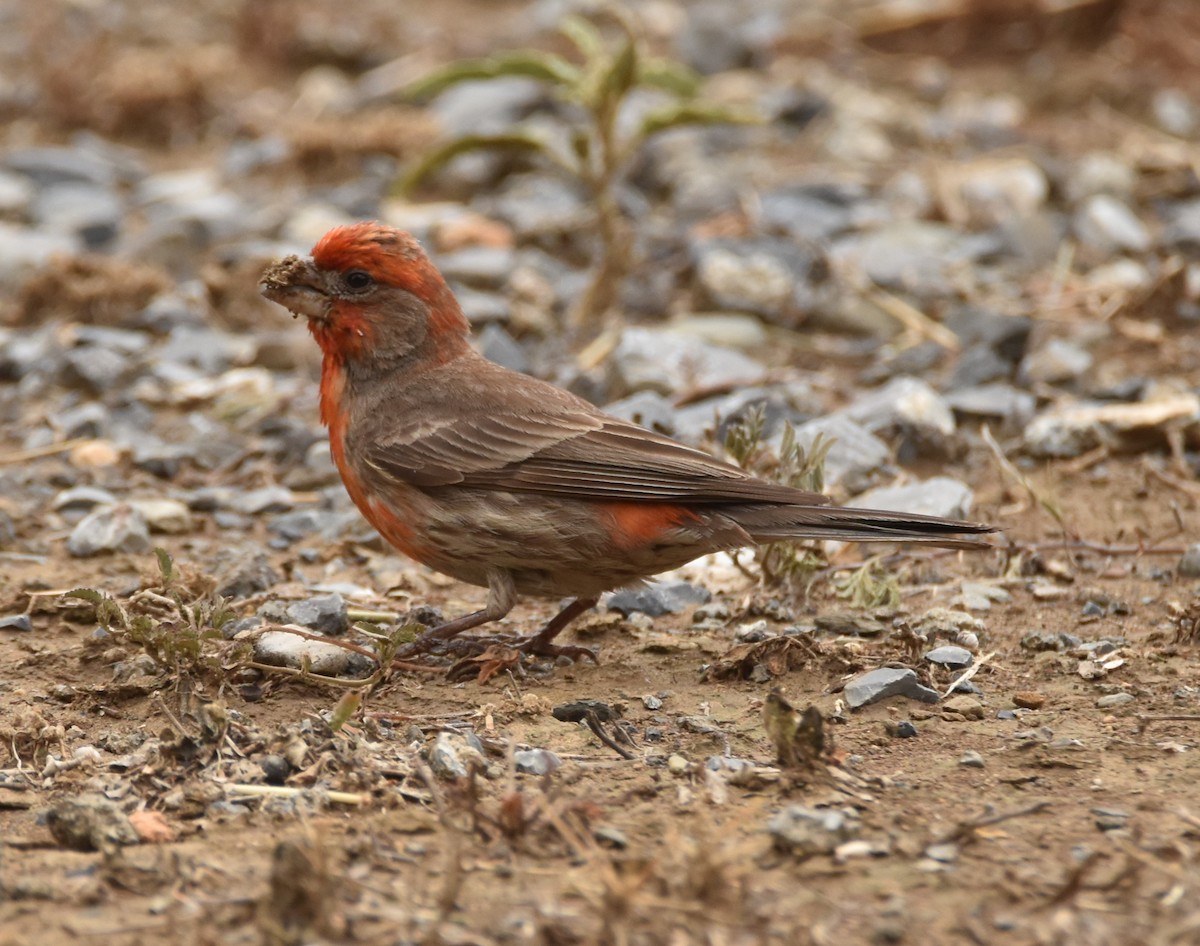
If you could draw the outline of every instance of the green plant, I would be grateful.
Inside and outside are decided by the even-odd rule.
[[[92,606],[92,618],[122,642],[126,641],[140,647],[161,670],[178,681],[181,676],[204,671],[219,671],[222,660],[221,648],[214,645],[224,640],[220,629],[237,615],[226,606],[224,599],[208,591],[198,591],[182,578],[169,554],[161,548],[155,548],[160,579],[157,585],[137,592],[123,605],[106,592],[91,588],[78,588],[65,593],[64,597],[83,601]]]
[[[764,442],[765,412],[761,405],[756,405],[738,422],[730,425],[726,433],[725,452],[736,464],[753,473],[805,491],[821,492],[824,487],[824,463],[834,441],[818,433],[807,450],[796,440],[794,426],[785,422],[777,452]],[[817,573],[828,565],[817,542],[776,542],[757,549],[755,554],[762,582],[766,587],[785,587],[793,592],[807,588]]]
[[[416,161],[397,183],[400,192],[408,192],[433,171],[460,154],[487,148],[531,153],[583,186],[593,203],[600,248],[589,285],[571,312],[570,321],[575,327],[591,324],[612,306],[620,283],[631,266],[629,226],[617,202],[615,186],[633,158],[649,139],[669,129],[690,125],[758,122],[758,116],[697,99],[701,79],[688,68],[671,60],[651,55],[627,13],[616,7],[591,20],[578,16],[565,17],[558,29],[574,48],[577,62],[546,51],[528,49],[502,53],[489,58],[451,63],[410,85],[404,95],[411,100],[424,100],[460,83],[510,76],[530,77],[544,83],[557,98],[574,106],[566,147],[549,134],[528,127],[497,134],[467,134],[448,140]],[[666,104],[645,114],[631,131],[621,133],[617,122],[629,94],[641,86],[662,92]],[[615,26],[616,40],[607,39],[599,25],[606,20]]]
[[[870,609],[883,608],[892,609],[899,605],[900,601],[899,583],[895,575],[885,570],[881,565],[878,556],[864,562],[859,568],[839,575],[834,581],[835,593],[841,598],[848,600],[857,608]]]

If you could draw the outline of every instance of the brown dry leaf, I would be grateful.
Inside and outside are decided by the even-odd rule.
[[[813,654],[813,647],[797,638],[779,636],[759,642],[736,645],[721,656],[710,665],[704,676],[705,680],[748,679],[755,666],[762,664],[772,676],[779,676],[790,670],[803,666]]]

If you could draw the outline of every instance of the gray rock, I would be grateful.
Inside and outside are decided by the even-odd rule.
[[[68,553],[76,557],[88,557],[105,552],[141,553],[150,551],[152,544],[146,519],[140,511],[127,504],[119,504],[112,506],[102,506],[83,518],[75,527],[67,542]]]
[[[235,512],[245,515],[255,515],[268,512],[286,512],[295,505],[295,497],[291,490],[281,486],[266,486],[257,489],[230,494],[223,505]]]
[[[917,378],[902,376],[893,379],[880,388],[863,394],[848,406],[837,413],[859,424],[871,433],[883,431],[910,430],[934,439],[944,439],[955,434],[956,424],[952,412],[942,397],[925,382]]]
[[[693,250],[697,280],[704,300],[715,309],[752,312],[771,318],[779,319],[794,311],[797,288],[808,279],[815,261],[815,256],[790,240],[764,238],[755,240],[739,240],[721,239],[704,241]]]
[[[781,233],[794,240],[814,243],[826,241],[851,229],[856,221],[855,205],[864,199],[865,195],[861,189],[840,186],[836,184],[814,185],[801,184],[762,193],[759,197],[760,221],[764,228]]]
[[[968,750],[959,758],[959,765],[964,767],[977,768],[981,769],[986,767],[986,762],[983,756],[978,752],[974,750]]]
[[[973,663],[974,658],[971,652],[965,648],[952,645],[945,645],[930,650],[924,656],[927,661],[943,666],[955,669],[965,669]]]
[[[1195,249],[1200,246],[1200,197],[1168,204],[1165,214],[1167,224],[1164,234],[1164,242],[1178,249]]]
[[[921,684],[915,671],[905,668],[880,668],[857,677],[846,684],[843,692],[848,706],[852,709],[860,708],[894,696],[900,696],[928,703],[936,703],[939,698],[937,692]]]
[[[435,262],[447,280],[476,288],[496,290],[504,288],[508,283],[516,266],[516,252],[510,247],[472,246],[447,254],[439,254]]]
[[[508,76],[492,79],[459,83],[437,96],[430,104],[430,110],[447,136],[499,132],[528,115],[546,99],[545,87],[536,79],[517,76]]]
[[[88,249],[98,249],[116,239],[125,211],[117,194],[109,188],[85,183],[64,183],[41,190],[33,204],[31,214],[35,222],[43,232],[64,234],[76,238]]]
[[[999,158],[987,157],[962,165],[952,177],[960,198],[972,219],[985,224],[996,225],[1035,214],[1044,204],[1049,194],[1049,182],[1041,168],[1029,159],[1021,157]]]
[[[64,353],[61,381],[66,386],[83,390],[96,395],[112,394],[130,367],[129,359],[115,350],[88,345],[70,349]]]
[[[507,322],[511,315],[512,306],[507,298],[499,293],[479,290],[463,286],[455,286],[454,290],[464,314],[473,325],[497,322]]]
[[[67,183],[84,183],[111,188],[127,175],[128,168],[121,168],[112,159],[111,153],[104,154],[97,150],[74,147],[34,147],[18,149],[10,152],[2,160],[8,168],[29,178],[41,188]]]
[[[967,612],[943,607],[933,607],[924,612],[913,624],[917,633],[925,635],[930,640],[941,638],[960,640],[964,632],[976,633],[984,631],[985,625],[982,620]]]
[[[859,833],[860,825],[856,814],[850,809],[820,809],[797,805],[791,805],[773,815],[768,822],[767,829],[777,849],[802,857],[832,853],[839,845],[853,838]]]
[[[94,438],[105,436],[111,428],[111,413],[104,404],[94,401],[89,401],[52,416],[53,422],[65,438],[85,437]]]
[[[968,417],[995,420],[1012,427],[1022,426],[1032,418],[1036,410],[1036,397],[1007,383],[992,383],[962,388],[947,393],[944,398],[947,405],[957,414]]]
[[[429,752],[429,765],[434,774],[443,779],[454,780],[468,777],[471,769],[481,772],[486,769],[486,763],[482,753],[468,738],[458,733],[440,732]]]
[[[691,337],[666,330],[635,327],[627,327],[610,358],[609,367],[622,394],[648,389],[668,394],[692,388],[720,387],[726,385],[753,385],[765,377],[766,368],[748,356],[734,350],[710,345]]]
[[[285,547],[310,535],[319,534],[331,535],[335,533],[335,525],[341,521],[341,517],[338,513],[328,510],[304,508],[272,518],[267,527],[269,531],[281,541],[281,547]]]
[[[682,581],[663,582],[650,582],[641,588],[619,590],[611,595],[607,602],[607,610],[620,612],[624,617],[634,613],[644,613],[654,618],[670,613],[677,613],[690,606],[706,604],[711,600],[711,593],[701,587]]]
[[[1103,709],[1108,709],[1134,702],[1136,698],[1133,693],[1123,692],[1118,692],[1101,697],[1096,700],[1096,707]]]
[[[611,415],[668,435],[674,434],[675,426],[675,409],[673,404],[659,393],[647,390],[637,392],[627,397],[605,405],[604,411]]]
[[[346,676],[355,675],[352,671],[371,670],[362,666],[365,659],[334,644],[303,638],[285,631],[263,631],[254,639],[253,650],[255,660],[268,665],[300,669],[306,666],[314,673],[329,676]]]
[[[524,349],[508,332],[503,326],[493,321],[487,324],[475,335],[475,344],[480,353],[490,360],[512,370],[524,373],[530,373],[530,361]]]
[[[207,375],[218,375],[226,371],[236,362],[243,363],[249,359],[253,347],[247,338],[238,338],[208,326],[199,326],[185,324],[172,327],[166,340],[154,354],[157,361],[194,366]]]
[[[885,287],[907,291],[921,298],[934,298],[956,294],[954,276],[955,270],[999,248],[999,237],[987,234],[965,235],[948,226],[916,220],[900,220],[868,233],[849,236],[836,241],[829,251],[836,265]]]
[[[509,178],[499,193],[487,203],[487,210],[510,225],[520,241],[526,241],[553,238],[589,230],[591,226],[591,210],[579,191],[568,182],[554,176],[539,174],[524,174]]]
[[[1200,107],[1186,92],[1178,88],[1163,88],[1155,91],[1151,99],[1151,109],[1155,120],[1160,128],[1172,135],[1185,138],[1193,137],[1200,126]]]
[[[1085,154],[1074,164],[1064,183],[1068,200],[1074,204],[1096,194],[1107,194],[1120,198],[1129,198],[1137,181],[1137,173],[1130,165],[1115,154],[1108,152],[1096,151]]]
[[[144,517],[150,530],[157,533],[179,534],[191,531],[192,521],[187,505],[177,500],[162,498],[131,499],[128,503]]]
[[[1181,558],[1177,566],[1177,571],[1180,577],[1189,578],[1200,578],[1200,542],[1189,546]]]
[[[71,488],[60,492],[54,499],[51,508],[67,517],[74,515],[79,517],[91,511],[98,506],[113,505],[117,503],[117,497],[109,491],[98,487],[84,485]]]
[[[74,850],[111,852],[119,847],[139,844],[141,838],[126,814],[116,802],[97,794],[85,794],[59,800],[45,813],[46,824],[51,834],[58,843]]]
[[[289,621],[327,636],[339,636],[345,633],[349,626],[346,603],[340,594],[335,593],[292,603],[286,607],[286,614]]]
[[[943,476],[898,486],[879,487],[855,497],[848,505],[860,508],[872,508],[964,519],[969,516],[973,501],[973,492],[967,485],[951,478]]]
[[[0,171],[0,214],[11,217],[20,217],[25,215],[36,193],[35,189],[29,180],[22,176],[4,171]]]
[[[1144,253],[1152,247],[1152,240],[1149,231],[1133,211],[1122,200],[1107,194],[1097,194],[1086,199],[1075,215],[1074,228],[1076,235],[1085,246],[1104,254],[1121,252]]]
[[[239,556],[217,574],[217,594],[227,598],[241,599],[266,590],[279,582],[282,578],[270,565],[265,553],[256,552]]]
[[[796,440],[805,450],[810,450],[818,435],[834,441],[826,457],[824,471],[826,488],[843,485],[851,492],[858,492],[867,485],[869,476],[887,465],[891,455],[889,447],[879,438],[841,412],[805,422],[795,428]]]
[[[68,234],[52,233],[0,221],[0,282],[11,282],[33,270],[45,266],[54,256],[74,256],[82,250],[82,243],[78,238]]]
[[[30,614],[24,613],[23,614],[11,615],[0,617],[0,630],[31,632],[33,628],[32,620]]]
[[[544,749],[532,749],[530,750],[520,750],[514,753],[514,764],[517,772],[539,776],[551,774],[561,768],[563,762],[555,753]]]

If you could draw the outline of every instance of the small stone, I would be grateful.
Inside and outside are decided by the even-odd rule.
[[[1108,709],[1134,702],[1136,698],[1133,694],[1126,692],[1118,692],[1101,697],[1096,700],[1096,707],[1103,709]]]
[[[291,774],[292,768],[288,761],[282,755],[274,754],[265,755],[260,761],[259,765],[263,772],[266,783],[272,785],[283,785],[287,777]]]
[[[353,671],[365,669],[362,665],[367,660],[350,651],[330,643],[303,638],[285,631],[264,631],[254,640],[254,655],[256,660],[265,664],[300,669],[306,666],[311,672],[325,676],[342,676],[351,675]]]
[[[959,758],[959,765],[964,767],[977,768],[986,768],[986,763],[983,756],[978,752],[974,750],[968,750]]]
[[[860,830],[860,824],[856,815],[848,810],[810,808],[799,805],[791,805],[773,815],[768,822],[767,829],[778,849],[802,857],[831,853],[840,845],[854,838]]]
[[[237,559],[219,573],[217,579],[217,593],[223,597],[237,599],[246,598],[270,588],[281,580],[280,576],[270,565],[266,555],[260,551]]]
[[[825,634],[844,636],[873,637],[881,635],[885,629],[884,623],[877,619],[859,612],[849,611],[847,612],[829,612],[817,615],[814,621],[815,630]]]
[[[895,738],[904,739],[913,738],[918,735],[918,731],[912,722],[908,720],[902,720],[895,724],[892,734]]]
[[[667,766],[668,770],[672,775],[681,776],[689,770],[690,764],[685,757],[677,753],[673,753],[667,760]]]
[[[115,495],[107,490],[96,487],[85,485],[64,490],[57,495],[53,501],[52,508],[68,517],[74,514],[84,515],[99,506],[117,504],[117,499]]]
[[[646,694],[641,697],[642,704],[647,710],[654,711],[660,710],[663,706],[663,700],[659,697],[654,695]]]
[[[1131,814],[1121,809],[1092,808],[1091,812],[1095,818],[1095,824],[1098,829],[1106,832],[1126,828]]]
[[[973,491],[966,484],[946,476],[938,476],[927,480],[896,486],[880,487],[859,495],[846,505],[854,507],[880,509],[961,519],[969,517],[974,498]]]
[[[816,258],[793,241],[773,238],[752,240],[709,240],[699,245],[695,251],[697,280],[704,300],[717,311],[749,312],[775,319],[785,317],[794,309],[797,284],[806,281]]]
[[[902,376],[893,379],[880,388],[861,395],[851,404],[838,413],[854,421],[873,433],[903,429],[910,429],[929,436],[945,438],[955,434],[956,424],[952,412],[939,394],[925,382],[913,377]]]
[[[551,774],[561,768],[563,762],[555,753],[542,749],[533,749],[531,750],[521,750],[514,753],[514,764],[517,772],[539,776]]]
[[[1046,697],[1041,693],[1034,691],[1020,691],[1012,694],[1012,702],[1018,707],[1035,710],[1040,709],[1046,702]]]
[[[795,428],[796,444],[809,451],[819,434],[825,442],[833,441],[825,459],[825,482],[827,488],[843,484],[850,492],[858,492],[861,488],[869,485],[868,477],[886,466],[891,461],[891,451],[886,443],[863,426],[840,412],[802,423]]]
[[[24,614],[11,615],[0,617],[0,630],[17,631],[21,631],[28,632],[33,630],[32,620],[30,614],[22,613]]]
[[[939,698],[937,692],[921,684],[915,671],[905,668],[880,668],[862,675],[847,683],[843,691],[849,708],[856,709],[895,696],[900,696],[928,703],[936,703]]]
[[[1083,244],[1099,252],[1107,254],[1121,252],[1144,253],[1151,248],[1152,242],[1150,234],[1146,227],[1131,209],[1121,200],[1108,194],[1098,194],[1088,198],[1077,212],[1074,222],[1075,232]]]
[[[258,489],[234,493],[228,498],[227,506],[234,511],[246,515],[254,515],[269,512],[281,513],[290,510],[295,504],[295,497],[291,490],[281,486],[266,486]]]
[[[346,603],[340,594],[335,593],[323,596],[311,598],[288,605],[285,612],[289,621],[327,636],[339,636],[345,633],[349,626]]]
[[[117,804],[101,795],[84,795],[58,801],[46,814],[46,824],[58,844],[77,850],[110,852],[119,847],[139,844],[140,837],[128,817]]]
[[[1036,409],[1036,397],[1007,383],[985,383],[953,390],[946,394],[945,400],[952,410],[961,415],[974,418],[992,419],[1016,427],[1023,424],[1033,417]]]
[[[1021,367],[1021,376],[1029,382],[1039,382],[1049,384],[1060,384],[1076,380],[1091,367],[1093,360],[1089,353],[1073,343],[1060,339],[1051,339],[1037,351],[1026,356]]]
[[[1151,99],[1151,107],[1154,118],[1159,127],[1170,134],[1183,138],[1191,138],[1200,126],[1200,108],[1186,92],[1178,88],[1163,88],[1155,91]]]
[[[924,656],[929,662],[956,669],[964,669],[973,663],[974,657],[970,651],[962,647],[951,645],[946,645],[929,650]]]
[[[1178,576],[1186,578],[1200,578],[1200,542],[1189,546],[1181,558],[1177,566]]]
[[[117,387],[130,365],[127,357],[110,348],[86,345],[70,349],[64,353],[61,380],[64,386],[83,390],[93,395],[104,395]]]
[[[694,337],[664,329],[626,327],[608,362],[620,394],[649,389],[667,395],[694,388],[717,388],[725,386],[746,386],[758,383],[766,374],[766,367],[740,351],[708,344]]]
[[[76,557],[88,557],[104,552],[142,553],[150,551],[152,545],[146,520],[140,511],[126,504],[100,507],[88,515],[77,524],[67,542],[68,553]]]
[[[141,513],[145,518],[151,532],[170,534],[179,534],[191,531],[192,521],[188,507],[183,503],[176,500],[155,498],[130,500],[129,505]]]
[[[958,714],[970,720],[980,720],[984,718],[984,706],[977,698],[970,696],[954,696],[942,703],[942,711]]]
[[[619,590],[610,596],[607,603],[608,610],[618,612],[627,617],[634,613],[643,613],[651,617],[677,613],[690,606],[705,604],[711,600],[711,593],[701,587],[682,581],[668,582],[652,582],[640,588]]]
[[[440,732],[429,752],[430,769],[440,778],[448,780],[456,780],[468,777],[470,767],[481,772],[486,769],[486,763],[482,754],[467,738],[458,733]]]

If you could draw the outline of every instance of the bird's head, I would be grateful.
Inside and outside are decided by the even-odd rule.
[[[310,257],[289,256],[269,266],[258,283],[261,294],[305,319],[326,358],[347,364],[366,361],[392,361],[416,353],[441,361],[466,348],[469,325],[447,284],[412,235],[382,224],[365,222],[333,228],[316,243]]]

